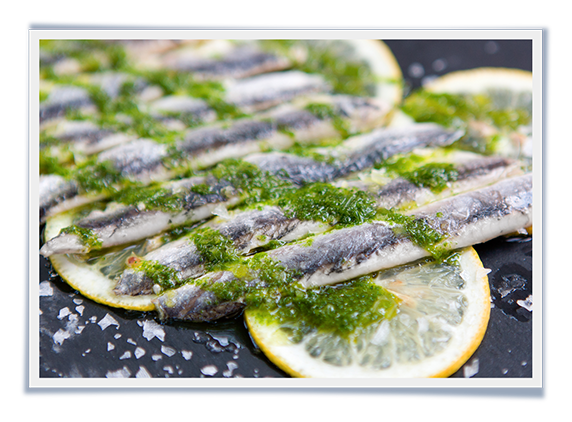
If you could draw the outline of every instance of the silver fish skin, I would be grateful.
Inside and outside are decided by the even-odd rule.
[[[218,57],[209,57],[204,54],[197,54],[196,49],[188,49],[187,53],[184,51],[165,57],[165,67],[176,70],[190,73],[197,80],[210,80],[239,79],[265,73],[283,70],[291,67],[291,62],[287,58],[268,53],[254,46],[237,46],[230,49]]]
[[[127,134],[113,131],[113,130],[101,128],[91,121],[83,121],[63,120],[53,129],[52,136],[57,139],[67,148],[75,154],[80,154],[84,156],[89,156],[128,142],[134,140],[136,137]],[[49,146],[53,149],[61,146]],[[42,143],[39,147],[43,148]]]
[[[373,166],[397,154],[411,151],[417,148],[445,146],[449,145],[462,137],[464,133],[462,130],[448,130],[438,125],[429,123],[422,123],[399,127],[378,129],[362,136],[352,138],[350,142],[344,143],[337,152],[342,163],[338,171],[337,177],[343,177]]]
[[[127,179],[142,184],[148,184],[152,182],[166,180],[173,176],[173,172],[164,166],[163,159],[167,156],[168,150],[166,145],[157,143],[149,139],[141,138],[109,149],[100,153],[96,158],[99,163],[108,162]],[[67,195],[59,195],[45,183],[40,183],[39,189],[40,203],[46,204],[41,211],[43,221],[48,217],[105,198],[109,194],[102,193],[82,192],[77,182],[73,180],[67,180],[60,178],[60,190],[65,190]]]
[[[79,188],[76,183],[68,181],[63,177],[59,175],[40,175],[39,182],[39,202],[40,222],[44,222],[49,213],[49,211],[59,203],[63,202],[67,199],[77,197],[79,192]]]
[[[183,237],[151,252],[144,256],[145,261],[155,262],[177,271],[176,275],[180,282],[186,279],[198,277],[204,273],[203,259],[202,258],[193,242],[188,237]],[[154,293],[154,281],[142,271],[138,271],[131,268],[126,268],[118,279],[113,292],[118,295],[145,295]]]
[[[69,85],[61,85],[55,87],[49,94],[46,100],[40,104],[40,128],[53,120],[64,117],[69,110],[78,110],[85,113],[94,114],[97,112],[97,108],[88,90],[82,87]],[[127,82],[133,82],[136,93],[141,93],[147,86],[146,82],[141,78],[134,78],[130,75],[116,72],[103,72],[90,75],[88,82],[92,85],[99,88],[112,99],[115,99],[119,94],[123,85]]]
[[[263,146],[270,145],[274,148],[285,148],[292,145],[294,138],[283,133],[284,128],[290,130],[295,136],[302,135],[307,142],[316,141],[332,135],[335,130],[331,121],[321,120],[303,108],[309,103],[301,101],[295,108],[285,109],[265,119],[242,119],[235,121],[228,127],[220,125],[189,130],[183,140],[175,142],[175,147],[185,160],[185,165],[195,169],[201,169],[215,164],[227,158],[239,158],[251,153],[259,152]],[[99,162],[110,161],[116,169],[129,179],[144,184],[154,181],[166,181],[175,174],[162,164],[168,154],[167,146],[147,139],[139,139],[102,151],[97,158]],[[331,98],[322,97],[315,99],[308,99],[310,103],[330,104],[335,112],[353,127],[362,130],[368,130],[383,121],[387,113],[387,107],[375,99],[362,99],[344,96],[335,96]],[[77,202],[69,200],[69,194],[65,203],[53,202],[50,210],[46,208],[43,213],[47,216],[71,209]],[[82,195],[78,203],[84,204],[103,197],[102,195]],[[303,113],[305,122],[295,122],[295,117]],[[40,188],[40,197],[49,195]],[[69,182],[71,188],[74,182]]]
[[[315,182],[330,182],[335,179],[345,177],[371,167],[386,160],[396,154],[409,152],[416,148],[450,145],[462,136],[464,132],[457,130],[449,130],[434,124],[414,124],[403,128],[379,128],[365,134],[351,137],[345,140],[342,144],[327,151],[332,160],[317,161],[308,157],[302,157],[278,152],[261,154],[252,154],[244,159],[270,173],[287,179],[299,185]]]
[[[41,126],[47,122],[64,116],[69,110],[76,109],[94,111],[96,108],[87,90],[83,88],[74,86],[58,86],[50,92],[46,100],[40,104],[40,113],[39,117]]]
[[[208,105],[206,101],[188,96],[178,95],[168,95],[160,98],[150,103],[147,107],[149,114],[154,118],[161,121],[165,121],[169,119],[176,119],[172,115],[180,114],[191,117],[198,122],[203,123],[208,123],[213,122],[218,119],[216,112]]]
[[[387,209],[394,208],[411,207],[415,208],[440,199],[483,187],[509,177],[523,174],[518,162],[502,157],[491,156],[474,159],[456,166],[457,179],[440,193],[435,193],[429,188],[417,185],[403,178],[398,178],[381,187],[374,190],[373,194],[377,200],[378,207]],[[371,183],[362,182],[363,188],[367,190]]]
[[[393,230],[393,225],[380,221],[353,227],[340,229],[315,237],[311,245],[303,244],[289,244],[268,252],[267,256],[288,270],[299,272],[299,282],[306,287],[311,287],[342,282],[364,275],[410,262],[430,255],[428,251],[418,246],[409,238]],[[431,227],[447,237],[441,245],[452,250],[488,241],[496,237],[518,231],[532,225],[532,175],[526,175],[508,179],[485,188],[452,197],[421,208],[410,213],[415,218],[424,221]],[[190,283],[157,297],[153,302],[160,317],[193,320],[204,320],[204,315],[222,318],[226,309],[232,304],[244,306],[244,301],[234,302],[222,302],[213,297],[212,293]],[[237,279],[230,273],[219,273],[205,274],[200,280],[231,283]],[[187,300],[193,302],[193,307],[185,306]],[[257,279],[249,279],[247,283],[257,283]]]
[[[313,221],[303,221],[293,217],[288,217],[283,209],[275,206],[267,206],[261,209],[231,212],[226,215],[207,222],[205,226],[218,230],[221,235],[233,241],[235,247],[240,254],[245,255],[259,247],[263,246],[274,240],[285,242],[295,241],[309,234],[322,233],[332,228],[329,224]],[[456,167],[459,174],[457,181],[441,196],[449,196],[485,186],[518,173],[518,166],[511,160],[498,157],[478,157]],[[201,276],[204,272],[203,260],[193,243],[190,235],[181,240],[166,244],[141,258],[146,261],[155,261],[177,271],[177,275],[180,281]],[[389,208],[413,202],[420,206],[438,199],[428,188],[420,187],[404,179],[397,179],[380,188],[375,182],[362,181],[352,187],[370,192],[377,201],[377,207]],[[139,294],[143,291],[150,293],[153,281],[141,271],[126,270],[117,281],[117,294]]]
[[[308,74],[298,71],[287,71],[281,72],[268,73],[234,81],[227,82],[225,86],[225,101],[229,103],[233,104],[245,112],[249,113],[262,111],[285,102],[291,101],[297,97],[308,96],[312,94],[331,92],[331,88],[324,78],[318,75]]]
[[[321,233],[330,227],[323,223],[311,221],[303,221],[293,217],[288,217],[283,210],[275,206],[266,206],[261,209],[256,209],[230,214],[228,222],[219,218],[207,223],[202,227],[210,227],[216,230],[224,237],[232,241],[238,253],[244,256],[253,250],[274,240],[280,240],[286,242],[298,239],[310,233]],[[177,271],[177,277],[180,282],[203,275],[205,271],[203,258],[193,242],[191,234],[175,241],[168,243],[140,258],[145,261],[154,261],[171,269]],[[116,294],[130,295],[149,294],[153,291],[153,280],[142,271],[127,269],[118,277],[115,290]]]
[[[178,194],[182,201],[182,209],[173,211],[146,209],[144,205],[138,204],[128,205],[112,204],[104,211],[95,211],[86,217],[76,222],[75,225],[83,229],[88,229],[100,242],[100,248],[106,248],[143,239],[181,225],[199,221],[209,217],[214,209],[219,205],[232,206],[240,201],[240,194],[227,183],[214,178],[194,177],[177,181],[165,186],[170,188],[174,194]],[[77,235],[62,233],[54,238],[47,241],[39,252],[46,257],[56,254],[83,253],[89,252],[92,247],[83,243]],[[206,194],[200,194],[193,191],[193,186],[207,184],[211,191]]]

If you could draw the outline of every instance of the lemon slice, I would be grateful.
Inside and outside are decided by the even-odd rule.
[[[113,291],[116,283],[102,272],[102,268],[106,265],[105,258],[98,260],[93,264],[78,259],[71,255],[53,255],[49,258],[55,271],[72,287],[88,298],[105,305],[131,310],[142,311],[150,311],[156,309],[151,302],[157,295],[142,295],[138,296],[116,295]],[[53,217],[47,220],[44,235],[46,241],[58,235],[61,229],[73,224],[73,213],[68,212]]]
[[[387,45],[379,40],[369,40],[344,40],[353,50],[356,56],[363,60],[369,67],[377,83],[374,88],[375,92],[373,96],[381,99],[392,105],[396,105],[400,103],[403,95],[402,73],[399,65],[393,54]]]
[[[403,95],[403,78],[400,66],[388,46],[380,40],[364,39],[336,40],[275,40],[261,41],[263,47],[270,51],[281,52],[291,58],[296,67],[305,72],[322,74],[333,87],[334,92],[373,97],[380,99],[392,107],[400,103]]]
[[[431,100],[426,103],[415,104],[418,93],[414,93],[404,102],[406,109],[412,105],[408,112],[413,111],[415,120],[434,121],[444,124],[440,119],[447,121],[462,120],[467,133],[461,143],[481,151],[529,161],[532,156],[532,113],[533,81],[532,72],[516,69],[486,67],[449,73],[428,83],[423,87],[423,91],[434,94],[442,94],[457,95],[466,100],[465,104],[461,101],[449,101],[444,98]],[[435,120],[430,116],[433,110],[435,114]]]
[[[427,90],[437,93],[466,94],[475,94],[485,92],[489,90],[505,90],[515,93],[532,93],[532,72],[517,69],[485,67],[474,69],[452,72],[429,82],[423,87]]]
[[[445,377],[451,375],[467,361],[477,348],[485,333],[490,313],[490,295],[487,272],[473,248],[467,248],[459,252],[457,264],[453,266],[426,261],[382,272],[375,277],[374,282],[396,297],[396,310],[378,321],[354,331],[349,335],[343,335],[331,330],[325,331],[315,326],[306,326],[299,320],[278,319],[275,311],[250,308],[245,313],[246,323],[255,342],[271,361],[290,375],[297,377],[328,378],[406,378]],[[291,335],[300,328],[303,334]]]

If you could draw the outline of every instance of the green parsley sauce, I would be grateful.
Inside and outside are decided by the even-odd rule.
[[[531,106],[525,102],[521,102],[515,106],[504,104],[497,97],[510,94],[494,91],[484,94],[464,95],[460,94],[432,93],[421,89],[406,98],[402,106],[402,110],[418,122],[433,122],[444,126],[467,130],[469,122],[483,122],[497,128],[502,132],[514,132],[521,126],[530,125],[532,120]],[[495,134],[485,140],[484,146],[473,148],[485,153],[492,153],[499,135]]]
[[[228,181],[235,188],[243,192],[246,197],[244,201],[246,206],[262,203],[277,199],[290,192],[294,191],[297,188],[289,182],[279,178],[261,169],[255,165],[242,160],[232,159],[227,159],[215,166],[209,173],[218,179]]]
[[[60,230],[60,234],[68,234],[75,235],[79,238],[83,245],[87,246],[91,249],[100,249],[102,244],[98,237],[92,230],[80,227],[76,225],[71,225]]]
[[[365,62],[348,59],[343,43],[330,43],[327,49],[320,47],[320,43],[311,43],[293,40],[261,40],[261,45],[270,51],[277,52],[293,59],[293,68],[308,73],[317,73],[323,75],[332,86],[335,92],[349,95],[364,96],[370,96],[374,95],[375,78],[370,69]],[[292,52],[299,46],[307,50],[308,54],[304,61],[297,61]],[[339,59],[344,56],[344,60]]]
[[[286,216],[295,217],[301,220],[319,221],[333,225],[346,226],[362,224],[373,219],[377,211],[374,199],[367,193],[360,190],[335,187],[326,183],[314,183],[287,193],[275,202],[286,211]]]
[[[341,117],[335,110],[332,105],[328,104],[318,103],[311,103],[304,108],[318,118],[322,120],[331,120],[332,124],[336,130],[342,138],[346,138],[350,135],[350,131],[348,122]]]
[[[395,211],[381,208],[377,214],[380,219],[399,225],[393,229],[396,233],[404,234],[417,245],[428,251],[436,260],[443,260],[451,253],[445,248],[437,245],[445,239],[445,236],[431,227],[424,221],[413,216],[408,216]]]
[[[221,235],[219,231],[211,228],[198,228],[193,234],[190,239],[195,245],[201,256],[204,261],[205,269],[208,272],[214,271],[218,269],[223,269],[225,265],[238,261],[240,257],[232,241]]]
[[[141,261],[130,267],[134,270],[144,272],[146,276],[153,280],[153,283],[159,285],[164,289],[174,288],[181,284],[181,283],[177,275],[178,271],[161,264],[157,261]]]
[[[132,204],[136,205],[143,204],[146,210],[159,210],[169,212],[182,210],[184,205],[184,199],[182,195],[173,194],[171,190],[158,186],[149,186],[145,187],[134,187],[123,189],[116,195],[114,197],[114,201],[127,205]]]
[[[459,174],[454,165],[450,163],[430,162],[425,164],[427,158],[416,154],[407,154],[392,158],[383,163],[376,165],[377,169],[383,168],[398,177],[404,178],[417,186],[431,189],[435,193],[439,193],[446,189],[450,184],[458,179]]]
[[[290,339],[296,342],[301,340],[306,332],[318,328],[320,332],[334,333],[344,338],[358,336],[366,328],[385,319],[390,319],[396,315],[400,300],[394,295],[382,287],[372,282],[370,277],[366,276],[341,284],[308,289],[304,289],[296,285],[291,286],[281,291],[277,300],[251,307],[255,309],[263,310],[271,323],[278,323],[284,326],[289,333]]]

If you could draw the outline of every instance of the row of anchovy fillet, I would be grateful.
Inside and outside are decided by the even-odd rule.
[[[219,124],[206,103],[189,97],[163,97],[147,104],[149,112],[160,119],[162,110],[190,113],[205,122],[205,126],[187,130],[174,147],[188,169],[206,169],[228,158],[240,158],[297,186],[315,182],[354,187],[371,193],[379,208],[397,208],[406,203],[415,203],[419,207],[406,213],[422,221],[445,237],[447,249],[455,249],[479,243],[529,227],[532,223],[532,176],[522,173],[517,163],[505,158],[476,156],[455,166],[459,175],[456,182],[437,198],[426,189],[399,178],[381,186],[370,181],[347,178],[368,170],[393,156],[421,148],[448,146],[464,134],[432,124],[417,124],[396,128],[383,127],[390,108],[379,100],[331,94],[327,83],[320,77],[287,70],[288,61],[253,50],[232,50],[221,59],[176,57],[165,61],[178,70],[192,72],[202,79],[230,79],[226,100],[249,112],[255,112],[254,117]],[[103,211],[95,211],[73,223],[96,234],[102,249],[136,242],[178,227],[203,221],[231,241],[240,254],[245,255],[275,239],[287,244],[266,252],[269,257],[287,270],[293,270],[305,286],[333,284],[428,256],[429,252],[417,245],[387,222],[380,221],[339,229],[320,222],[299,220],[276,206],[230,211],[224,219],[211,219],[215,210],[239,205],[245,194],[229,182],[208,175],[179,179],[177,170],[165,165],[165,159],[171,151],[163,144],[101,129],[89,122],[64,121],[58,134],[60,141],[87,155],[94,154],[99,162],[110,163],[126,180],[146,184],[160,182],[164,188],[185,199],[183,209],[171,212],[143,208],[138,204],[118,204],[111,201]],[[222,302],[210,291],[199,288],[192,280],[197,279],[204,283],[233,283],[237,278],[229,271],[206,273],[202,256],[187,236],[161,246],[141,258],[175,270],[182,286],[162,292],[144,272],[128,269],[117,277],[116,295],[158,295],[153,301],[161,317],[203,321],[209,321],[234,314],[245,306],[244,301]],[[42,223],[51,216],[93,202],[111,198],[106,194],[83,191],[76,181],[52,174],[40,176],[40,218]],[[313,102],[327,103],[356,135],[348,137],[339,146],[323,150],[336,160],[316,160],[278,151],[288,149],[295,140],[310,144],[339,135],[331,117],[317,117],[304,107]],[[56,88],[41,106],[40,122],[45,125],[64,116],[66,110],[94,106],[84,89],[69,86]],[[92,249],[73,234],[62,233],[44,244],[39,252],[46,257],[56,254],[86,254]],[[123,76],[111,75],[96,80],[112,97]],[[295,241],[309,234],[316,234],[311,245]],[[192,187],[207,184],[209,194],[197,193]],[[261,282],[253,275],[249,283],[255,285]],[[276,152],[262,152],[270,146]],[[146,88],[142,81],[140,93]]]

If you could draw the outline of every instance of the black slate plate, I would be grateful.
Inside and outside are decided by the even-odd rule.
[[[97,304],[74,291],[54,273],[48,260],[40,256],[40,378],[71,377],[151,377],[155,378],[186,377],[283,377],[288,376],[277,368],[255,347],[241,319],[209,324],[175,323],[159,324],[152,313],[129,312]],[[475,247],[485,267],[490,268],[489,280],[491,285],[492,307],[488,330],[478,350],[453,377],[532,377],[532,313],[516,302],[527,298],[532,292],[532,238],[512,239],[500,238]],[[410,89],[420,86],[422,80],[457,70],[486,66],[511,67],[532,70],[532,43],[528,41],[500,40],[441,41],[433,40],[414,41],[408,40],[385,41],[398,60]]]

